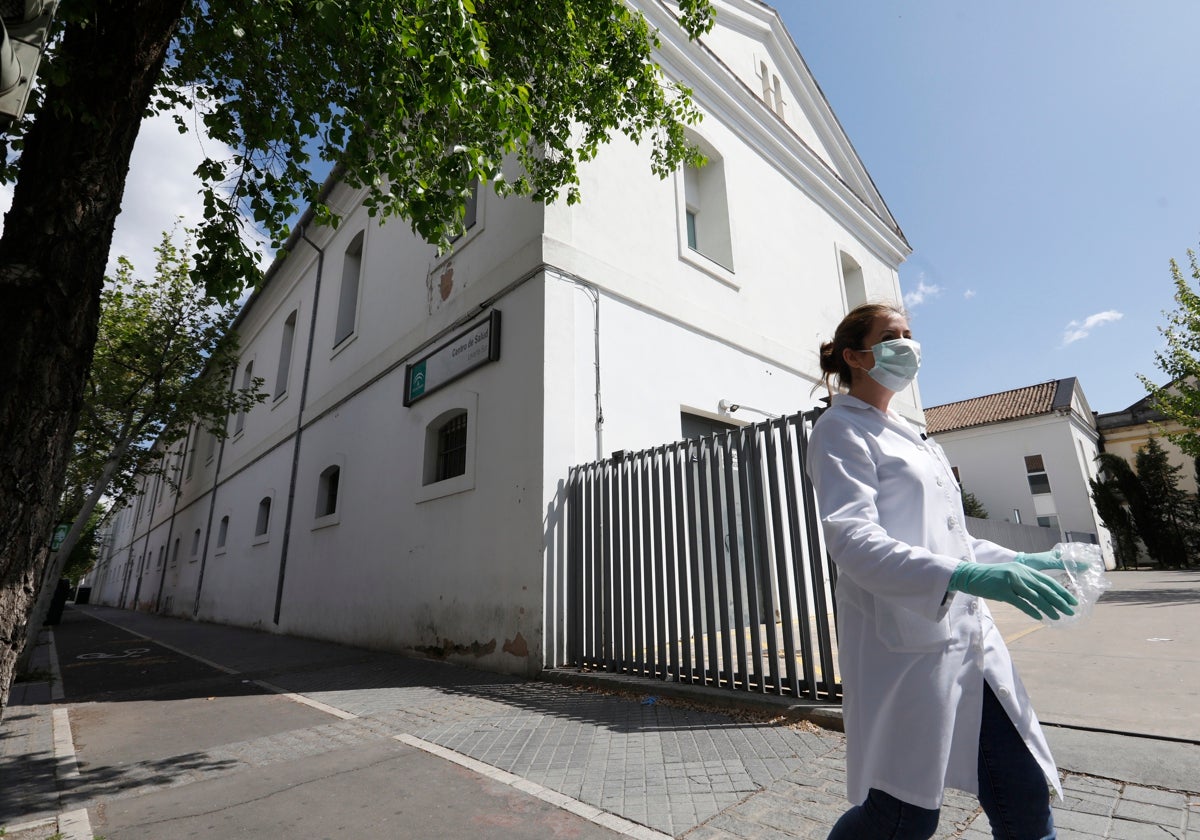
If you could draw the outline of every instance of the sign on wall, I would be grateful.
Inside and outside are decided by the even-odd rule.
[[[500,311],[492,310],[488,318],[459,333],[422,358],[406,366],[404,403],[406,407],[441,388],[483,364],[496,361],[500,358]]]

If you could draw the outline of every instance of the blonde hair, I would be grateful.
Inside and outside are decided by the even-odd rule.
[[[830,379],[835,379],[839,390],[846,390],[851,386],[852,370],[842,354],[845,349],[861,350],[877,316],[897,314],[907,319],[907,312],[897,304],[877,302],[861,304],[852,310],[844,317],[835,330],[833,340],[821,343],[819,351],[819,361],[826,387],[832,395],[834,390]]]

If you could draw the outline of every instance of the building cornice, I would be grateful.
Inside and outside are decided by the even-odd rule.
[[[897,267],[912,250],[882,199],[778,15],[767,6],[742,0],[721,0],[722,11],[738,12],[722,19],[722,24],[762,41],[796,95],[805,97],[800,110],[811,122],[830,153],[856,183],[848,183],[831,164],[819,155],[702,41],[691,42],[669,5],[660,0],[641,9],[650,24],[659,30],[660,46],[655,55],[667,76],[692,88],[694,102],[805,192],[824,210],[871,248],[878,258]]]

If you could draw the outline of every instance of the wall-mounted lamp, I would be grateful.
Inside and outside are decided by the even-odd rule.
[[[757,413],[773,419],[778,419],[781,415],[770,412],[747,405],[738,403],[734,403],[726,399],[721,399],[718,404],[718,408],[721,413],[726,413],[731,414],[740,410],[749,411]]]

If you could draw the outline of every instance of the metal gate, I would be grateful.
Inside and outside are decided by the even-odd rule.
[[[566,491],[566,651],[570,665],[709,686],[834,702],[842,689],[835,668],[832,585],[835,573],[822,546],[812,490],[803,468],[811,413],[775,419],[737,430],[614,457],[572,469]]]

